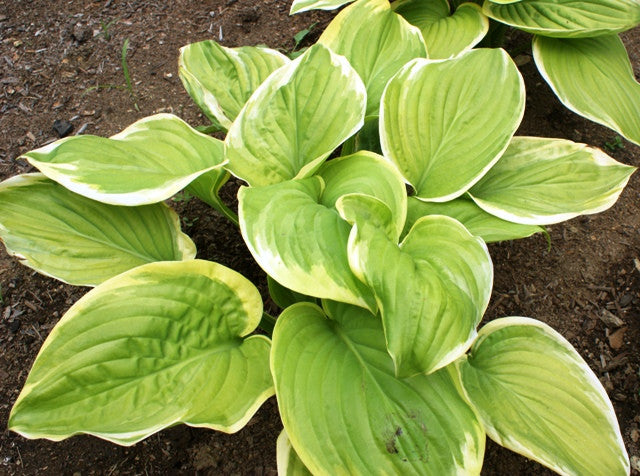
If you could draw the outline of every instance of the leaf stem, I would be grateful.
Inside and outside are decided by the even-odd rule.
[[[262,318],[259,324],[259,327],[270,335],[272,335],[277,318],[265,312],[263,312]]]

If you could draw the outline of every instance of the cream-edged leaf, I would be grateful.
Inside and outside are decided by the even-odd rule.
[[[144,265],[117,276],[95,288],[69,309],[44,343],[10,415],[8,428],[30,438],[46,438],[57,441],[79,433],[88,433],[119,444],[130,445],[166,427],[181,423],[228,432],[236,431],[243,427],[263,402],[274,393],[269,367],[270,340],[263,336],[248,336],[257,326],[263,313],[259,291],[245,278],[220,264],[197,260],[178,262],[163,262]]]
[[[201,174],[224,165],[223,146],[221,141],[200,133],[175,116],[168,114],[159,114],[141,119],[110,138],[85,135],[68,137],[27,153],[22,156],[48,177],[76,193],[107,204],[132,206],[149,204],[163,201],[184,188]]]
[[[616,34],[594,38],[566,39],[547,38],[538,36],[534,38],[533,47],[534,58],[539,71],[564,105],[580,115],[614,130],[636,144],[640,144],[640,84],[636,81],[632,67],[623,43]]]
[[[468,357],[458,362],[462,385],[469,400],[475,408],[489,436],[501,445],[535,460],[563,475],[609,475],[623,476],[629,474],[629,462],[612,405],[598,378],[571,345],[558,333],[542,322],[522,317],[507,317],[492,321],[481,329]]]
[[[374,292],[382,318],[388,350],[394,362],[396,374],[403,377],[432,372],[447,365],[465,352],[476,335],[476,328],[487,306],[492,289],[493,269],[486,245],[481,239],[473,236],[456,220],[442,216],[427,216],[417,221],[399,247],[383,230],[366,221],[356,222],[349,240],[349,262],[353,270]]]
[[[427,376],[422,375],[400,380],[394,374],[393,362],[386,351],[384,335],[379,319],[362,309],[342,305],[331,320],[315,305],[303,303],[287,308],[279,318],[274,331],[271,365],[281,417],[293,448],[304,465],[314,474],[405,474],[434,475],[479,474],[484,452],[485,436],[472,410],[460,395],[447,368]]]
[[[254,186],[268,185],[296,178],[303,178],[313,173],[335,148],[360,129],[363,124],[366,105],[366,89],[358,75],[344,57],[337,55],[321,44],[316,44],[295,60],[276,71],[256,90],[238,116],[229,131],[225,143],[225,155],[229,162],[227,167],[233,174]]]
[[[640,23],[640,3],[635,0],[524,0],[515,3],[503,4],[485,0],[483,7],[484,13],[491,18],[498,21],[534,34],[552,37],[591,37],[621,32],[629,29]]]
[[[279,476],[311,476],[311,474],[297,455],[292,447],[285,429],[283,429],[277,439],[277,468]]]
[[[263,47],[246,46],[235,48],[227,48],[210,39],[185,46],[180,49],[179,64],[179,74],[185,88],[194,101],[211,120],[228,129],[248,99],[258,86],[274,71],[290,61],[287,57],[275,50]]]
[[[524,111],[524,83],[515,65],[506,52],[500,49],[481,49],[470,51],[450,60],[431,60],[417,59],[407,64],[386,86],[381,105],[380,130],[382,149],[386,158],[392,161],[415,190],[419,199],[442,202],[458,197],[470,188],[493,166],[507,146],[522,118]]]
[[[325,30],[318,41],[336,53],[345,56],[364,82],[367,92],[367,115],[378,114],[381,95],[389,79],[405,64],[414,58],[425,57],[427,52],[421,35],[418,29],[410,24],[391,9],[388,0],[359,0],[341,11],[332,21]],[[362,23],[366,23],[366,28],[362,28]]]
[[[13,177],[0,184],[0,236],[10,254],[17,256],[23,263],[39,272],[71,284],[93,286],[134,267],[154,261],[186,260],[194,257],[196,252],[195,246],[189,237],[181,232],[179,218],[169,207],[162,203],[133,207],[114,206],[94,201],[72,192],[41,174],[27,174]]]
[[[336,9],[345,4],[350,3],[355,0],[293,0],[290,10],[290,15],[316,9],[325,10],[332,10]]]
[[[580,215],[600,212],[612,207],[636,168],[618,162],[600,150],[567,140],[530,137],[515,137],[499,161],[469,192],[474,201],[484,210],[498,217],[517,223],[533,225],[543,225],[557,223]]]

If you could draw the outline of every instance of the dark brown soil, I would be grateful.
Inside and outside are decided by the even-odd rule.
[[[52,2],[48,0],[0,0],[0,179],[32,170],[25,162],[16,160],[20,154],[58,138],[52,128],[55,119],[71,121],[76,132],[110,136],[140,118],[157,112],[173,112],[195,126],[206,122],[183,90],[177,74],[178,47],[211,37],[228,46],[263,44],[288,51],[293,45],[293,35],[316,21],[321,22],[309,39],[313,41],[331,14],[311,13],[288,17],[289,1],[213,0],[204,1],[78,0]],[[640,474],[640,408],[639,402],[640,322],[640,174],[635,174],[616,206],[603,214],[579,218],[550,228],[551,248],[543,236],[490,246],[496,273],[493,299],[486,319],[510,315],[530,316],[548,323],[568,338],[601,379],[613,402],[636,474]],[[0,474],[127,474],[276,474],[275,443],[280,427],[275,400],[269,400],[245,429],[232,436],[181,425],[161,432],[130,448],[123,448],[92,437],[78,436],[60,443],[27,440],[6,430],[7,417],[41,344],[58,319],[87,289],[67,286],[37,274],[6,255],[0,250]],[[527,113],[519,134],[567,138],[603,148],[616,134],[582,119],[561,107],[537,72],[528,52],[518,56],[528,89]],[[264,275],[249,256],[236,228],[195,199],[173,203],[184,218],[183,225],[199,247],[199,257],[220,262],[246,275],[264,288]],[[483,475],[531,475],[552,474],[539,465],[489,443]],[[640,167],[640,148],[626,142],[608,153],[620,161]],[[640,72],[640,29],[623,35],[638,77]],[[126,38],[131,42],[127,58],[135,99],[123,87],[125,81],[119,56]],[[609,312],[621,318],[623,327],[607,326],[603,319]],[[528,38],[518,36],[510,41],[516,47]],[[227,197],[233,198],[233,183],[227,190]]]

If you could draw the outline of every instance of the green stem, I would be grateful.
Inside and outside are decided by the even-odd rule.
[[[239,220],[238,215],[221,201],[217,201],[215,208],[231,221],[237,226],[239,226]]]
[[[272,316],[269,314],[265,312],[263,312],[262,318],[259,324],[259,326],[262,330],[266,332],[271,336],[276,322],[276,317]]]

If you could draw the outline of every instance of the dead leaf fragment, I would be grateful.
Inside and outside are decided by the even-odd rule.
[[[623,320],[609,311],[605,309],[598,316],[607,327],[618,328],[622,327],[625,324]]]
[[[627,328],[625,327],[619,329],[608,337],[610,347],[616,350],[622,347],[624,340],[624,334]]]

